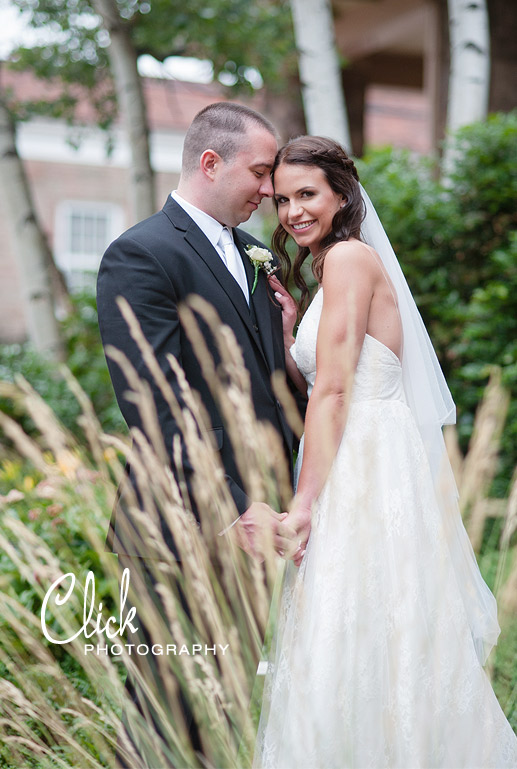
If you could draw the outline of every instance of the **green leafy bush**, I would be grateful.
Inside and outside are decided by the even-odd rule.
[[[126,428],[115,399],[102,347],[97,321],[95,297],[89,293],[83,293],[72,297],[73,309],[62,325],[67,355],[66,360],[67,365],[89,397],[104,430],[108,432],[124,432]],[[28,343],[21,345],[0,345],[0,380],[12,382],[17,375],[22,375],[44,399],[65,427],[76,434],[81,433],[76,421],[81,411],[79,405],[67,386],[57,365],[38,353]],[[0,410],[16,418],[27,432],[34,433],[34,425],[28,416],[10,399],[0,397]]]
[[[0,381],[13,382],[18,374],[23,376],[42,397],[55,412],[59,420],[68,428],[72,430],[76,430],[76,420],[80,413],[79,405],[67,386],[56,364],[48,360],[28,344],[0,345]],[[29,434],[33,434],[35,427],[31,419],[24,410],[18,407],[17,401],[5,398],[0,398],[0,410],[16,419]]]
[[[443,224],[443,211],[441,205],[442,189],[434,177],[434,166],[429,158],[413,155],[407,150],[385,148],[371,151],[357,164],[362,182],[371,198],[397,255],[421,313],[440,353],[442,349],[436,337],[440,337],[440,329],[434,327],[434,321],[442,310],[441,306],[449,281],[450,265],[443,259],[441,251],[437,246],[437,232]],[[442,360],[442,365],[446,366],[446,360]]]
[[[126,431],[125,423],[116,402],[103,351],[98,325],[95,295],[86,292],[73,297],[74,309],[63,324],[67,350],[67,365],[91,400],[98,418],[105,431],[110,432]]]
[[[514,468],[517,462],[517,240],[517,230],[510,233],[510,243],[504,248],[497,249],[488,255],[486,268],[493,276],[485,283],[474,290],[470,302],[459,309],[464,319],[462,334],[453,349],[460,365],[455,371],[451,383],[456,392],[460,393],[464,416],[460,422],[460,432],[466,437],[470,436],[472,415],[481,396],[482,390],[493,364],[500,366],[502,371],[502,382],[512,394],[506,425],[501,442],[500,471],[496,480],[494,492],[497,496],[504,496]]]
[[[438,181],[431,160],[388,148],[372,151],[358,164],[362,180],[376,207],[398,256],[434,343],[458,407],[458,424],[462,447],[465,451],[471,434],[475,410],[488,377],[491,364],[503,369],[503,383],[511,390],[512,402],[503,438],[500,470],[493,489],[495,494],[504,496],[517,460],[517,344],[516,340],[517,320],[517,112],[491,115],[485,122],[464,127],[451,139],[454,149],[454,164],[447,179]]]

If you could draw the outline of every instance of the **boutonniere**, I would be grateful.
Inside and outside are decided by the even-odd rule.
[[[274,274],[280,267],[273,267],[273,255],[267,249],[253,245],[246,245],[245,251],[255,271],[254,280],[251,292],[253,294],[257,284],[258,279],[259,269],[263,269],[268,276]]]

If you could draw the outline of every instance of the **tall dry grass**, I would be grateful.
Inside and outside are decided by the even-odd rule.
[[[21,457],[40,479],[34,490],[17,489],[25,498],[4,497],[0,537],[2,574],[17,573],[16,586],[4,578],[0,586],[0,660],[5,674],[0,683],[0,757],[8,769],[112,766],[118,734],[119,751],[130,766],[141,767],[143,754],[151,767],[215,767],[222,769],[248,766],[252,754],[260,691],[256,671],[268,625],[272,597],[284,564],[265,540],[263,564],[242,553],[231,534],[219,536],[237,516],[203,408],[174,359],[169,360],[180,384],[180,398],[171,390],[128,305],[120,305],[149,370],[182,430],[183,448],[178,440],[174,448],[177,473],[171,472],[150,388],[118,350],[108,351],[126,373],[129,397],[138,405],[145,431],[133,430],[131,442],[102,432],[86,396],[67,372],[63,373],[81,405],[84,442],[81,446],[60,424],[43,400],[22,380],[1,390],[19,401],[38,427],[38,440],[27,436],[16,422],[0,413],[0,426],[13,447],[8,451]],[[255,418],[248,375],[230,329],[222,326],[210,306],[198,299],[184,309],[182,318],[226,423],[249,497],[285,510],[291,495],[288,470],[277,434]],[[65,603],[48,602],[46,617],[55,639],[68,639],[83,625],[87,558],[78,555],[77,542],[86,543],[95,555],[95,583],[102,586],[103,622],[121,606],[118,559],[105,550],[104,541],[116,489],[122,485],[133,525],[126,532],[139,556],[145,558],[157,600],[151,602],[145,576],[136,569],[132,574],[127,602],[145,621],[153,645],[174,642],[179,647],[230,645],[226,654],[193,653],[135,657],[118,637],[110,641],[95,629],[97,610],[88,625],[91,639],[82,634],[66,645],[51,644],[43,637],[40,610],[49,587],[61,574],[76,574],[77,585]],[[492,381],[479,414],[471,451],[465,459],[452,453],[469,526],[478,536],[492,512],[486,496],[495,466],[498,421],[493,418],[496,403],[505,402],[499,382]],[[497,550],[496,585],[505,618],[517,599],[517,563],[514,533],[517,526],[517,486],[515,482],[502,514],[502,537]],[[61,511],[50,546],[21,513],[39,487]],[[124,696],[123,671],[126,667],[145,692],[147,705],[140,712]],[[199,730],[204,758],[192,752],[179,691],[188,701]],[[201,518],[200,527],[193,514],[182,474],[182,448],[195,469],[193,492]],[[216,365],[208,353],[196,322],[197,315],[215,331],[221,361]],[[276,389],[295,428],[300,420],[280,381]],[[163,526],[171,531],[181,556],[181,569],[164,542]],[[85,653],[85,642],[110,648],[120,642],[122,654]],[[128,484],[123,466],[129,460],[138,480],[140,500]],[[503,705],[515,710],[515,683],[510,673]],[[16,592],[20,584],[35,596],[31,604]],[[130,736],[120,715],[124,707],[132,729]],[[58,594],[63,597],[70,578]]]
[[[122,487],[132,524],[125,533],[139,557],[144,558],[159,602],[150,601],[145,575],[132,569],[128,601],[145,620],[153,645],[175,644],[188,650],[227,647],[226,654],[204,653],[145,655],[137,659],[125,646],[121,655],[86,653],[83,633],[62,647],[44,640],[38,611],[27,609],[8,586],[0,597],[2,622],[8,631],[0,642],[0,659],[8,673],[3,681],[0,729],[3,740],[2,753],[7,766],[110,766],[118,733],[120,751],[131,765],[139,766],[141,753],[153,767],[202,765],[190,746],[183,710],[179,703],[180,688],[188,700],[200,734],[205,766],[232,767],[247,762],[253,747],[254,727],[250,703],[279,562],[269,542],[262,543],[267,556],[262,564],[242,553],[231,535],[218,536],[237,516],[203,408],[174,359],[169,359],[180,384],[180,400],[173,393],[127,304],[121,306],[147,365],[179,425],[190,462],[195,468],[193,492],[202,523],[197,525],[182,477],[180,440],[174,447],[178,473],[171,472],[150,388],[118,350],[107,351],[125,371],[128,384],[127,397],[137,403],[145,430],[133,429],[130,443],[116,436],[103,435],[86,396],[67,373],[66,377],[81,406],[86,448],[79,446],[57,421],[50,409],[24,380],[2,391],[16,398],[35,422],[41,437],[34,441],[8,416],[0,414],[0,427],[16,448],[47,483],[55,503],[67,511],[78,506],[85,512],[80,533],[98,555],[100,567],[94,577],[109,582],[110,606],[103,607],[101,626],[120,603],[117,558],[104,551],[104,538],[117,487]],[[198,300],[182,312],[204,371],[227,423],[248,496],[284,510],[291,495],[289,473],[280,441],[269,426],[257,422],[252,406],[249,378],[230,330],[221,326],[210,307]],[[20,518],[8,513],[3,520],[0,543],[5,555],[37,595],[39,607],[50,585],[61,574],[75,573],[77,586],[64,605],[49,601],[46,614],[55,639],[69,638],[83,625],[86,571],[64,538],[56,554]],[[131,726],[130,740],[119,717],[124,699],[121,662],[146,693],[144,713],[124,701]],[[216,368],[197,329],[194,311],[217,331],[220,362]],[[72,685],[59,664],[63,653],[71,656],[91,686],[89,698]],[[170,530],[181,556],[181,568],[164,542],[163,527]],[[138,480],[139,501],[123,470],[128,461]],[[87,641],[103,648],[113,646],[100,632]],[[70,584],[70,578],[59,592],[61,598]],[[94,631],[97,610],[88,625]],[[157,674],[161,686],[151,684]]]

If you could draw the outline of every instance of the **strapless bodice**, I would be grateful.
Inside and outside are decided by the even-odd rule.
[[[378,340],[366,333],[355,375],[351,403],[376,399],[406,402],[402,382],[402,370],[400,362],[395,353]],[[316,343],[323,302],[323,290],[320,287],[301,321],[295,343],[291,349],[291,354],[308,385],[308,395],[310,396],[316,377]]]

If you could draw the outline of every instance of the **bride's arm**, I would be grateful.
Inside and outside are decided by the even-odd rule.
[[[290,514],[285,522],[295,528],[304,547],[310,532],[311,509],[326,481],[344,432],[354,375],[366,332],[370,306],[373,294],[375,277],[371,260],[365,259],[364,246],[356,241],[339,243],[332,248],[326,256],[322,283],[323,289],[323,307],[319,325],[316,352],[316,377],[314,387],[307,407],[302,465],[296,494],[290,507]]]

